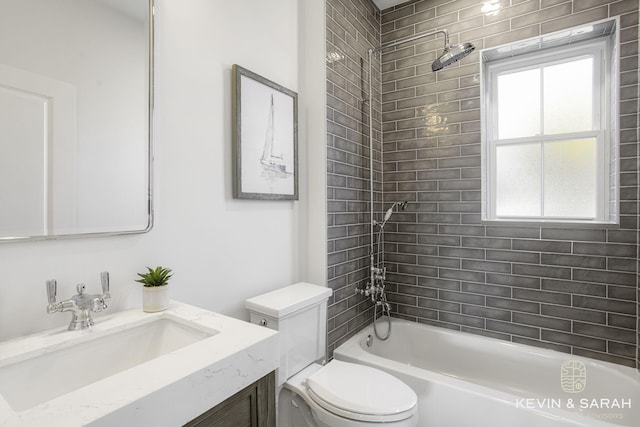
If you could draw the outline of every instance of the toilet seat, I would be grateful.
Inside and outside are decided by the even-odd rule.
[[[387,373],[371,367],[335,360],[333,360],[309,376],[306,381],[307,391],[311,399],[324,409],[336,415],[349,419],[368,422],[376,422],[381,423],[399,421],[409,418],[416,412],[417,402],[417,397],[414,391],[400,380]]]

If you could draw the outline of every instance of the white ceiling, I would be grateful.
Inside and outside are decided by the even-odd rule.
[[[373,0],[373,2],[381,11],[399,4],[405,3],[406,2],[410,0]]]

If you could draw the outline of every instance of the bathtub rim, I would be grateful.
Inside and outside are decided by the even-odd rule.
[[[601,365],[609,369],[615,370],[619,374],[635,380],[640,388],[640,372],[635,368],[607,361],[559,351],[547,348],[508,341],[488,336],[450,329],[429,324],[391,317],[392,330],[394,325],[407,325],[411,327],[419,326],[418,327],[430,330],[440,335],[456,337],[462,337],[474,341],[483,341],[487,340],[503,348],[522,350],[526,350],[528,353],[545,357],[553,357],[565,359],[569,358],[583,362],[583,363],[596,366]],[[368,334],[375,338],[373,324],[369,324],[355,334],[335,349],[334,353],[342,353],[344,349],[349,347],[348,342],[357,346]],[[385,358],[363,350],[367,354],[385,359]]]

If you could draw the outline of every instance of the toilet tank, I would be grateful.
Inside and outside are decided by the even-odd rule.
[[[299,283],[292,285],[245,300],[245,307],[249,310],[251,323],[268,327],[279,331],[280,353],[280,365],[277,374],[277,386],[282,385],[286,380],[314,362],[325,357],[326,345],[327,301],[332,292],[331,288],[305,283]]]

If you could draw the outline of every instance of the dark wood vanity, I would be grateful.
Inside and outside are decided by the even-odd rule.
[[[184,427],[275,427],[276,423],[275,404],[275,371],[260,379],[186,424]]]

